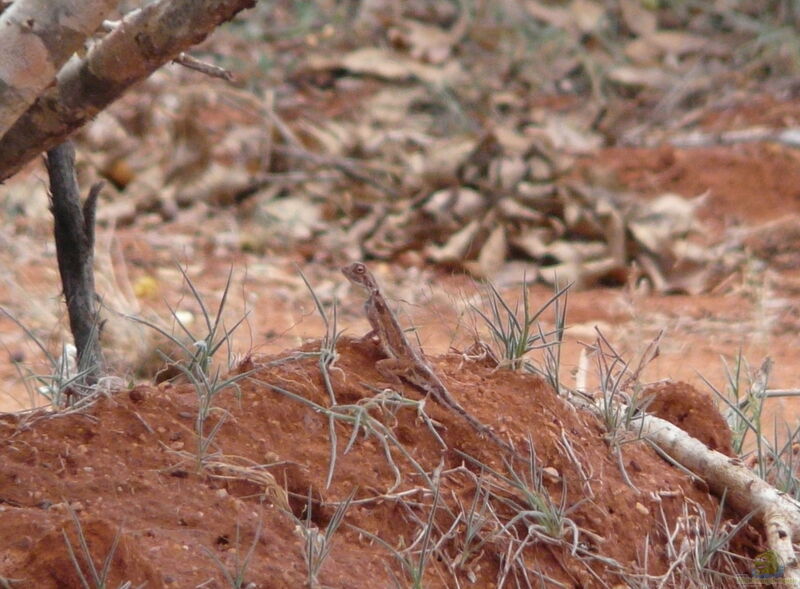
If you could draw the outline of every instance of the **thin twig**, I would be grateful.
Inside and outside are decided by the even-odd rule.
[[[199,72],[210,77],[218,78],[230,82],[234,81],[235,77],[231,72],[221,67],[198,59],[182,51],[172,62]]]

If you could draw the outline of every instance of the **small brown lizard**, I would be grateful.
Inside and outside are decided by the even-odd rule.
[[[394,314],[389,308],[373,275],[363,263],[356,262],[342,268],[343,274],[354,284],[366,290],[368,297],[365,303],[365,312],[372,329],[360,339],[365,340],[378,337],[382,350],[388,358],[377,361],[376,368],[381,374],[394,380],[401,379],[421,389],[441,404],[457,413],[479,432],[486,435],[493,441],[507,451],[514,453],[514,448],[477,419],[467,412],[452,396],[436,374],[407,339]]]

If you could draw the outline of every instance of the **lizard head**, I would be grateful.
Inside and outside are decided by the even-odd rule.
[[[368,290],[372,290],[376,288],[374,279],[364,263],[355,262],[341,268],[342,272],[352,283]]]

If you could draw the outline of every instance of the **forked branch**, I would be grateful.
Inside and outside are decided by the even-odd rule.
[[[46,163],[50,179],[51,209],[54,219],[54,232],[58,265],[67,306],[71,330],[77,351],[79,372],[87,374],[84,378],[85,384],[94,384],[104,371],[103,359],[99,341],[100,325],[93,270],[94,228],[96,204],[103,183],[94,184],[83,206],[80,202],[80,195],[74,168],[75,154],[73,145],[68,141],[50,150],[47,155]]]

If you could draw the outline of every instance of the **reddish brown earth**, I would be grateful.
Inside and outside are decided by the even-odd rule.
[[[292,515],[282,510],[281,493],[218,466],[199,472],[192,457],[196,441],[192,428],[198,402],[190,385],[142,386],[101,400],[82,414],[5,416],[0,431],[4,464],[0,478],[0,539],[3,575],[37,587],[72,587],[80,584],[62,535],[64,529],[77,552],[78,543],[68,508],[78,515],[91,553],[102,559],[117,534],[119,542],[112,566],[111,586],[128,580],[154,587],[226,586],[213,557],[233,569],[258,536],[245,579],[259,587],[300,587],[308,579],[297,525],[311,497],[313,524],[323,529],[330,521],[334,506],[356,488],[355,499],[319,580],[332,587],[389,586],[391,571],[402,580],[404,573],[385,549],[356,531],[359,527],[394,545],[410,545],[419,531],[418,520],[430,517],[431,493],[409,462],[393,447],[391,456],[403,478],[398,481],[378,439],[359,436],[348,452],[343,452],[354,431],[351,426],[337,423],[338,455],[331,486],[325,486],[331,452],[328,418],[263,384],[268,382],[325,407],[330,404],[315,357],[295,358],[281,356],[246,359],[240,370],[256,370],[239,394],[225,393],[219,405],[230,413],[214,442],[218,463],[263,465],[287,493]],[[555,500],[577,505],[569,516],[582,532],[583,547],[634,569],[648,560],[650,574],[664,574],[670,562],[663,548],[654,541],[645,555],[641,538],[660,537],[662,517],[675,522],[687,500],[713,518],[715,500],[678,471],[667,467],[645,443],[627,445],[622,463],[636,488],[626,485],[616,459],[603,442],[604,430],[595,418],[574,410],[537,377],[492,369],[485,362],[453,354],[436,359],[435,366],[454,395],[479,418],[521,449],[531,436],[539,463],[557,473],[546,485]],[[473,459],[502,472],[501,451],[479,436],[455,414],[429,401],[425,408],[447,447],[443,448],[413,410],[371,404],[370,415],[386,424],[413,459],[427,472],[441,467],[441,504],[434,521],[447,530],[461,507],[472,503],[481,474]],[[490,541],[461,567],[448,571],[464,549],[462,537],[444,542],[426,571],[425,586],[446,587],[473,577],[479,586],[491,586],[499,577],[505,542]],[[343,339],[331,378],[339,404],[364,404],[375,394],[364,385],[382,382],[373,362],[381,356],[375,345]],[[614,571],[596,561],[581,563],[564,548],[535,543],[523,552],[530,570],[574,587],[598,586],[599,578],[614,579]],[[713,437],[720,418],[705,414],[693,416],[692,432]],[[673,411],[693,412],[691,396],[668,399]],[[499,497],[520,501],[519,494],[506,487],[495,490]],[[508,521],[515,512],[498,504],[500,520]],[[576,462],[567,459],[562,443],[567,438]],[[401,392],[419,400],[419,392],[405,386]],[[314,353],[319,343],[304,345],[302,352]]]
[[[128,581],[153,587],[229,587],[216,560],[231,568],[255,545],[244,579],[254,587],[298,587],[308,580],[299,523],[310,495],[312,523],[324,530],[338,504],[355,489],[355,497],[318,577],[321,585],[335,587],[392,586],[392,575],[408,583],[404,570],[385,547],[354,529],[361,528],[400,549],[411,545],[434,504],[431,490],[395,447],[391,451],[402,478],[399,484],[377,437],[358,436],[345,454],[353,426],[336,423],[338,455],[331,485],[326,485],[332,443],[328,420],[308,406],[263,384],[268,382],[325,407],[330,404],[314,355],[324,330],[306,294],[278,295],[274,281],[256,273],[239,282],[233,304],[253,308],[247,328],[236,336],[236,351],[253,353],[239,369],[255,368],[254,380],[243,380],[240,395],[229,389],[220,395],[218,405],[229,412],[211,448],[228,465],[197,469],[194,424],[198,400],[188,384],[142,385],[100,400],[85,412],[69,414],[6,414],[0,421],[0,575],[37,588],[81,586],[66,547],[69,542],[83,560],[69,509],[78,516],[91,553],[99,564],[118,536],[109,586]],[[778,220],[783,223],[755,237],[751,248],[762,266],[734,277],[709,295],[664,296],[601,288],[571,293],[561,377],[571,380],[583,342],[591,342],[596,324],[626,356],[635,356],[660,329],[666,329],[660,355],[643,373],[644,382],[670,378],[679,383],[658,385],[653,408],[719,450],[729,452],[729,437],[701,375],[722,391],[725,383],[720,355],[731,360],[740,349],[754,368],[768,354],[775,362],[770,385],[776,389],[796,386],[800,289],[797,230],[792,216],[800,213],[800,167],[796,151],[775,145],[752,144],[692,149],[606,149],[583,164],[611,171],[619,183],[648,196],[671,190],[689,197],[711,191],[701,216],[716,236],[732,224],[750,227]],[[557,501],[565,495],[584,548],[639,571],[646,559],[650,575],[662,574],[669,565],[661,513],[673,528],[687,500],[712,522],[720,502],[640,442],[624,444],[622,464],[636,489],[624,483],[620,463],[604,441],[605,429],[595,418],[574,409],[537,378],[496,369],[480,360],[445,351],[452,345],[464,351],[471,337],[450,302],[467,290],[465,278],[427,272],[420,286],[429,302],[404,304],[403,321],[417,326],[423,345],[454,396],[474,415],[523,451],[527,437],[533,439],[541,466],[555,470],[544,486]],[[441,535],[474,497],[481,471],[461,452],[502,471],[501,453],[452,413],[428,400],[424,408],[447,446],[443,449],[414,411],[372,404],[370,414],[390,429],[413,459],[429,473],[441,464],[441,497],[434,520]],[[426,568],[424,586],[492,586],[501,574],[506,546],[496,537],[456,568],[464,547],[461,532],[443,541]],[[611,566],[575,558],[565,547],[538,542],[520,552],[531,579],[540,573],[573,588],[625,583]],[[385,383],[374,367],[378,350],[343,338],[331,377],[339,404],[365,403]],[[259,258],[216,248],[210,236],[224,212],[201,231],[175,220],[159,230],[166,236],[184,235],[199,254],[191,271],[202,288],[218,293],[229,265],[256,267]],[[169,254],[122,231],[119,236],[133,281],[175,261]],[[1,406],[16,411],[27,399],[9,362],[0,371],[5,388]],[[353,337],[367,330],[359,301],[347,292],[340,322]],[[746,126],[768,111],[743,108],[715,116],[707,125]],[[764,549],[763,539],[750,527],[735,540],[732,551],[751,559]],[[793,426],[798,414],[796,402],[778,400],[767,403],[765,424],[776,414]],[[378,265],[376,272],[390,295],[396,292],[395,278],[408,276],[405,267]],[[494,490],[508,502],[496,504],[499,521],[509,522],[519,495],[507,487]],[[32,265],[27,285],[58,294],[51,276]],[[797,116],[798,104],[769,102],[774,122]],[[342,280],[334,266],[319,270],[318,281],[336,285]],[[531,289],[533,303],[545,301],[551,291],[539,285]],[[243,465],[265,465],[258,481]],[[19,329],[2,317],[0,331],[11,334]],[[563,437],[570,441],[576,461],[563,452]],[[422,397],[413,387],[399,387],[412,400]],[[511,526],[517,538],[525,538],[524,524]],[[280,509],[283,488],[292,514]],[[301,257],[280,260],[288,270]],[[263,471],[271,474],[276,484],[265,486]],[[10,355],[22,353],[23,347],[7,346]],[[178,289],[179,277],[162,289]],[[11,295],[3,284],[3,301]]]

